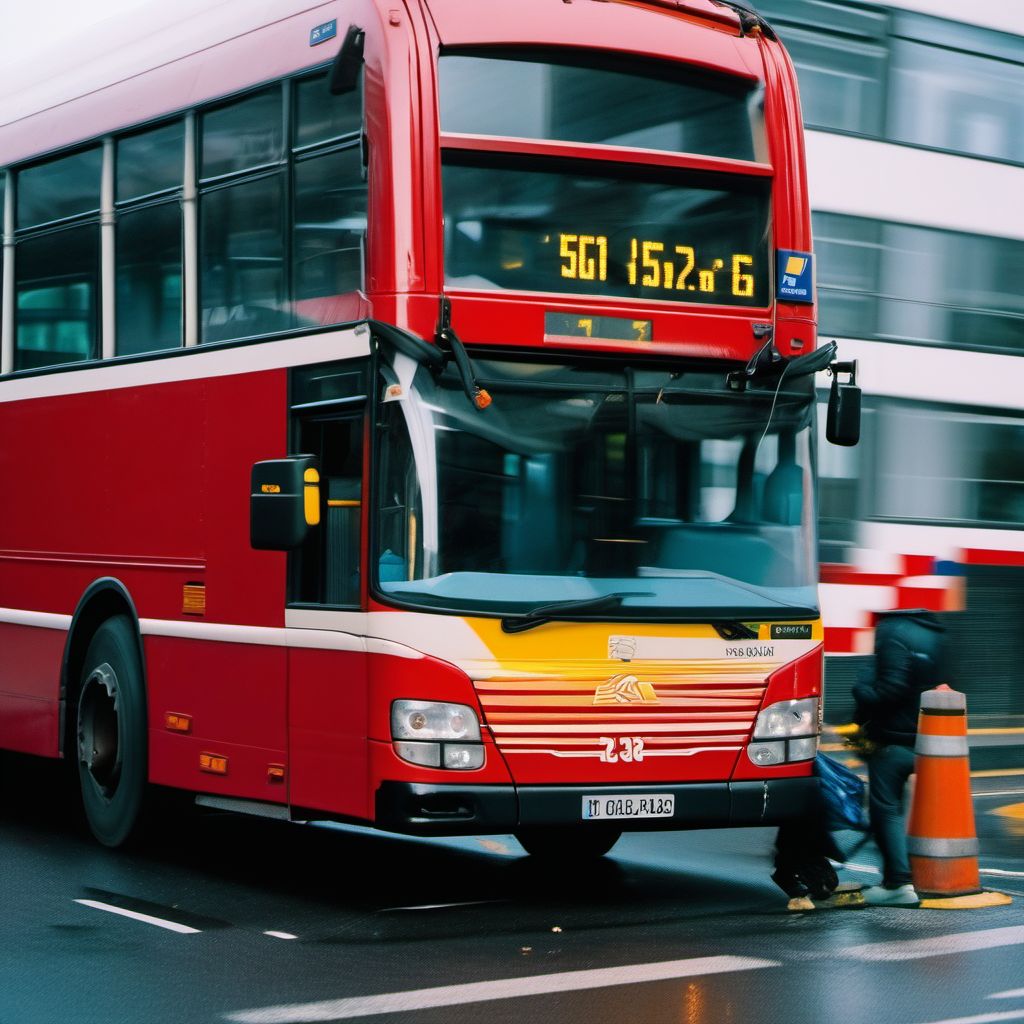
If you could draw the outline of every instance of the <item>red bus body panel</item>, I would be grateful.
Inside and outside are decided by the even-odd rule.
[[[0,481],[0,613],[0,747],[53,757],[63,755],[64,678],[72,617],[90,586],[109,577],[129,594],[140,624],[148,703],[151,782],[198,792],[275,803],[352,820],[374,821],[376,795],[383,783],[498,786],[605,785],[779,779],[810,775],[810,763],[757,768],[742,752],[764,702],[821,695],[820,625],[808,650],[722,685],[741,688],[742,714],[711,698],[704,724],[742,722],[706,748],[630,762],[571,757],[573,729],[596,740],[606,716],[594,693],[621,669],[607,658],[607,634],[626,631],[624,624],[558,624],[549,628],[569,646],[561,660],[535,650],[535,634],[499,641],[493,624],[444,623],[446,616],[411,614],[376,604],[367,592],[369,538],[364,514],[361,608],[322,628],[288,623],[285,553],[252,550],[249,543],[249,473],[254,462],[288,455],[288,373],[315,339],[294,339],[225,349],[232,370],[176,374],[199,354],[183,351],[118,367],[76,367],[0,381]],[[743,361],[761,346],[752,325],[775,320],[782,355],[811,351],[815,343],[815,306],[780,303],[760,309],[682,305],[605,297],[445,290],[436,61],[441,47],[568,47],[606,50],[680,62],[765,84],[769,162],[731,169],[772,178],[772,249],[812,250],[799,104],[792,65],[781,46],[764,35],[741,35],[734,14],[703,0],[681,3],[444,0],[307,4],[290,0],[270,25],[249,14],[243,29],[214,42],[192,25],[171,33],[175,49],[168,59],[108,76],[0,126],[0,162],[5,166],[201,104],[334,59],[334,50],[309,48],[309,28],[337,17],[339,42],[350,22],[365,29],[365,108],[370,157],[366,293],[344,299],[354,321],[375,317],[432,338],[443,293],[451,297],[453,324],[469,345],[639,353],[632,343],[545,336],[545,312],[585,312],[652,321],[654,339],[642,352]],[[473,706],[484,722],[485,766],[470,773],[421,768],[398,759],[390,739],[390,703],[401,698],[449,701]],[[557,720],[519,697],[530,692],[483,685],[487,675],[550,679],[553,694],[572,684],[589,689],[548,752],[519,749],[512,707]],[[719,643],[709,626],[662,629],[682,642]],[[183,609],[183,589],[190,583],[205,586],[205,612],[192,616]],[[692,684],[661,665],[658,686],[680,698]],[[202,752],[227,758],[227,774],[214,775],[199,768]],[[723,161],[638,154],[704,170]],[[683,721],[666,702],[639,723]],[[188,733],[168,730],[166,715],[189,716]],[[498,147],[541,153],[544,145],[498,140]],[[288,346],[294,354],[260,360],[265,345]],[[368,423],[363,495],[371,494]],[[588,628],[598,648],[581,653]]]

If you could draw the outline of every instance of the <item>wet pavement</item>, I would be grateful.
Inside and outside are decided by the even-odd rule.
[[[421,841],[347,828],[291,825],[206,811],[169,819],[157,838],[133,852],[105,851],[70,820],[58,789],[45,784],[26,798],[17,782],[32,763],[7,761],[0,829],[0,878],[4,909],[0,922],[0,1024],[232,1021],[248,1024],[349,1020],[407,1024],[532,1021],[817,1024],[826,1020],[870,1024],[1024,1020],[1024,775],[977,778],[975,803],[985,884],[1017,894],[1011,907],[971,911],[862,908],[787,915],[784,898],[768,879],[772,831],[761,829],[627,835],[602,862],[558,868],[533,862],[510,836]],[[872,884],[878,859],[865,847],[841,873],[844,880]]]

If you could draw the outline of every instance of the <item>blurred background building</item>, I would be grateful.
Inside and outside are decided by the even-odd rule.
[[[872,645],[872,612],[886,608],[927,607],[943,612],[954,649],[950,683],[967,692],[973,724],[1024,725],[1024,0],[894,0],[886,5],[838,0],[760,0],[755,5],[779,31],[798,68],[805,122],[816,245],[821,337],[839,339],[842,359],[858,358],[866,405],[861,446],[848,450],[822,445],[820,452],[822,596],[828,658],[827,718],[845,721],[851,709],[849,688]]]

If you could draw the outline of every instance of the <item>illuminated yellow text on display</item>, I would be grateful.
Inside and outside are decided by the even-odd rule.
[[[663,241],[633,237],[629,239],[629,255],[623,264],[628,285],[670,292],[724,293],[736,297],[751,298],[755,288],[754,256],[732,252],[727,259],[714,257],[702,268],[695,247],[679,244],[670,246]],[[562,278],[584,281],[608,281],[609,258],[615,263],[615,256],[610,254],[609,238],[604,235],[564,233],[559,234],[560,274]]]

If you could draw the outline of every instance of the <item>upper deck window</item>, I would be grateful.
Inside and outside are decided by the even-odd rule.
[[[29,228],[75,216],[100,211],[100,181],[102,158],[100,147],[94,147],[77,153],[28,168],[19,173],[17,193],[17,225],[19,229]]]
[[[168,124],[120,139],[117,143],[116,174],[116,200],[124,202],[182,187],[184,164],[184,124],[180,119]]]
[[[621,146],[744,160],[764,159],[761,93],[754,83],[732,78],[697,74],[679,64],[603,60],[602,65],[575,63],[564,53],[556,62],[532,55],[443,55],[440,60],[440,121],[445,132]]]
[[[100,222],[102,149],[94,147],[21,170],[16,174],[17,236],[15,267],[15,307],[14,370],[29,369],[95,358],[99,351],[100,265]]]

